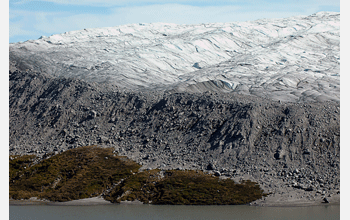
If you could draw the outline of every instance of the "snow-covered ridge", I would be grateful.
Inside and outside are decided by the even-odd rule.
[[[300,16],[282,19],[264,19],[246,22],[218,23],[191,25],[181,25],[160,23],[150,24],[135,24],[104,28],[79,30],[14,44],[10,44],[10,59],[14,60],[29,68],[46,72],[57,76],[76,77],[91,81],[103,82],[108,81],[121,87],[140,90],[151,89],[183,91],[195,91],[216,90],[256,95],[283,101],[307,101],[332,100],[339,101],[340,55],[339,50],[340,14],[331,12],[320,12],[309,16]]]

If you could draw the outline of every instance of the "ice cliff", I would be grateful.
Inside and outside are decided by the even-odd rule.
[[[191,25],[182,25],[161,23],[147,24],[134,24],[111,27],[73,31],[10,45],[10,59],[22,70],[29,69],[63,77],[75,77],[92,82],[109,82],[121,88],[136,90],[163,90],[195,92],[211,91],[234,92],[259,96],[276,100],[297,102],[302,101],[319,101],[330,100],[339,101],[340,91],[340,13],[328,12],[320,12],[309,16],[300,16],[281,19],[266,19],[244,22],[214,23]]]

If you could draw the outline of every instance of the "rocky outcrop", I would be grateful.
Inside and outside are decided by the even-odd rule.
[[[299,192],[313,199],[334,195],[339,192],[340,179],[339,164],[340,155],[339,136],[340,111],[338,102],[306,103],[288,103],[271,101],[261,98],[230,93],[213,93],[209,92],[197,94],[162,92],[136,92],[124,91],[113,85],[90,83],[81,80],[65,78],[54,78],[43,73],[17,70],[11,66],[9,74],[9,154],[36,154],[43,157],[52,152],[58,153],[76,147],[95,144],[112,147],[121,155],[125,155],[143,165],[142,169],[194,169],[205,170],[223,178],[250,179],[262,185],[266,192],[278,193]]]

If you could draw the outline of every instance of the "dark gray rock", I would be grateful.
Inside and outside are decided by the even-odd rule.
[[[214,171],[214,175],[217,176],[221,176],[221,173],[218,171]]]
[[[260,98],[230,93],[210,93],[192,94],[186,93],[121,91],[106,84],[88,83],[78,79],[55,78],[42,73],[14,71],[9,75],[9,154],[26,154],[31,153],[42,155],[87,145],[99,144],[104,147],[113,147],[119,154],[131,157],[142,162],[144,167],[167,169],[199,169],[217,171],[223,176],[227,173],[224,169],[237,171],[228,173],[238,179],[249,174],[266,185],[267,189],[271,191],[277,186],[293,185],[293,181],[302,185],[302,189],[292,188],[305,193],[333,189],[340,177],[340,139],[338,102],[323,102],[302,104],[298,103],[279,103]],[[324,121],[324,114],[337,120]],[[310,185],[315,186],[310,192]]]
[[[329,201],[325,196],[323,199],[324,204],[325,203],[331,203]]]

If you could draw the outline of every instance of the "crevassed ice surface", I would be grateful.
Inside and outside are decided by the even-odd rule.
[[[211,90],[254,95],[281,101],[319,101],[330,100],[339,101],[340,87],[340,13],[328,12],[320,12],[309,16],[300,16],[281,19],[264,19],[246,22],[215,23],[192,25],[182,25],[161,23],[147,24],[135,24],[104,28],[88,29],[63,33],[21,43],[10,44],[10,58],[38,70],[57,76],[76,77],[90,81],[104,82],[108,81],[121,87],[136,90],[144,90],[151,89],[196,92]]]

